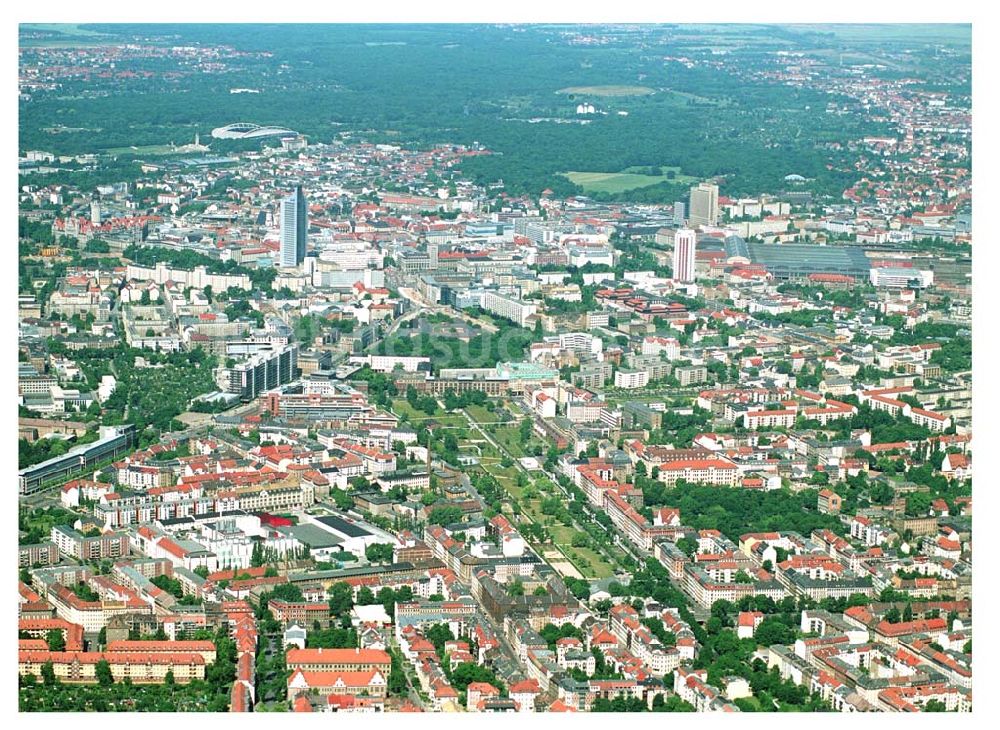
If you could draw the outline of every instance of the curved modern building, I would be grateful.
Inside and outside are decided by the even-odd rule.
[[[240,122],[213,129],[211,134],[213,138],[222,139],[248,139],[255,138],[299,136],[294,130],[272,126],[262,126],[245,122]]]

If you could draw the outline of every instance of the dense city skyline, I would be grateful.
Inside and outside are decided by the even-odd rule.
[[[18,85],[18,598],[19,710],[120,712],[972,712],[972,290],[971,25],[626,24],[282,25],[27,24],[19,26]]]

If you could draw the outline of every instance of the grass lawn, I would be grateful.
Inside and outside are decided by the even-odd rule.
[[[181,154],[169,145],[147,145],[145,146],[134,146],[109,148],[102,151],[106,154],[114,155],[123,154],[135,154],[158,155]]]
[[[665,174],[655,176],[627,170],[613,173],[601,172],[571,171],[562,174],[572,182],[581,186],[588,193],[594,192],[617,193],[650,186],[663,182],[668,182],[680,184],[688,184],[694,179],[689,176],[679,174],[679,168],[661,168]],[[675,174],[672,179],[665,173],[672,170]]]
[[[479,424],[494,423],[498,421],[496,414],[479,405],[470,405],[465,408],[472,420]]]
[[[411,424],[418,427],[432,421],[439,424],[451,427],[468,427],[468,420],[461,413],[449,413],[439,408],[434,415],[429,415],[423,411],[412,408],[406,399],[400,398],[392,400],[392,412],[401,418],[405,416]]]
[[[485,471],[495,477],[503,488],[520,501],[522,496],[523,488],[517,486],[516,472],[515,468],[503,469],[497,461],[492,462],[482,459],[481,464]]]
[[[79,24],[73,23],[25,23],[21,26],[24,31],[50,32],[54,32],[69,36],[89,36],[106,37],[104,34],[79,27]]]
[[[547,527],[553,539],[553,542],[559,545],[569,545],[574,535],[578,532],[575,528],[560,524],[556,526]]]
[[[433,422],[443,426],[449,427],[450,429],[459,428],[465,431],[469,431],[469,425],[467,419],[463,416],[459,414],[448,414],[439,411],[435,416],[425,416],[423,421],[428,423]]]
[[[19,46],[23,48],[99,48],[108,44],[104,41],[82,38],[78,39],[72,38],[44,39],[23,38],[19,42]]]
[[[535,515],[531,509],[530,503],[526,503],[522,500],[523,488],[517,486],[516,481],[507,478],[501,475],[495,474],[504,490],[521,504],[531,515],[534,519]]]
[[[400,398],[392,400],[392,412],[402,418],[405,414],[410,420],[427,418],[427,414],[422,411],[414,410],[405,399]]]
[[[584,575],[599,579],[610,577],[614,574],[613,566],[604,561],[599,555],[589,548],[576,548],[569,546],[559,545],[560,549],[564,552]],[[581,563],[581,559],[589,561],[589,566]]]
[[[592,86],[583,86],[569,87],[558,90],[556,93],[569,95],[586,95],[598,97],[615,97],[642,96],[655,93],[654,89],[649,87],[634,85],[596,85]]]
[[[702,105],[710,105],[720,107],[725,107],[729,105],[729,100],[702,96],[688,92],[683,92],[674,90],[670,90],[666,95],[669,102],[678,107],[687,105],[689,101]]]
[[[563,554],[583,576],[587,578],[598,579],[613,576],[614,572],[613,566],[605,561],[599,554],[588,548],[574,548],[571,544],[573,536],[578,533],[575,528],[559,524],[548,525],[550,517],[542,513],[540,507],[540,500],[532,500],[520,501],[525,512],[532,520],[543,524],[552,536],[553,546]],[[503,483],[510,493],[516,496],[520,493],[516,485]],[[584,562],[589,560],[589,565]]]
[[[566,556],[583,575],[589,578],[601,578],[608,577],[614,574],[614,566],[606,561],[599,553],[590,548],[578,548],[572,546],[572,539],[579,532],[576,528],[559,523],[549,524],[552,518],[541,513],[540,506],[540,500],[532,500],[522,504],[529,515],[535,520],[543,524],[551,535],[553,545]],[[583,561],[589,561],[589,568]]]
[[[542,512],[540,499],[535,498],[533,499],[522,500],[521,504],[527,513],[531,516],[533,520],[544,525],[549,518],[549,517]],[[513,488],[518,489],[515,485]]]
[[[481,449],[481,454],[484,459],[489,459],[495,462],[502,460],[502,456],[500,452],[492,446],[489,442],[485,441],[480,442],[476,441],[479,445]],[[476,440],[478,437],[478,432],[472,432],[470,436],[470,440]]]
[[[507,427],[500,427],[492,434],[495,440],[508,450],[511,456],[515,458],[520,458],[526,456],[520,442],[520,437],[517,428]]]
[[[491,435],[498,443],[505,447],[512,457],[519,459],[525,456],[532,455],[537,446],[541,446],[543,450],[548,448],[548,445],[540,439],[533,433],[526,446],[522,446],[520,438],[519,430],[517,426],[505,426],[497,428]]]
[[[21,25],[21,32],[55,33],[59,35],[45,38],[37,38],[19,37],[19,45],[23,47],[47,48],[94,47],[106,45],[110,37],[102,33],[81,28],[76,23],[26,23]]]
[[[888,42],[923,43],[952,43],[958,45],[971,45],[971,27],[967,24],[922,24],[914,23],[905,25],[889,24],[824,24],[819,26],[812,24],[795,24],[788,26],[795,31],[812,31],[835,35],[838,39],[860,43],[884,44]]]

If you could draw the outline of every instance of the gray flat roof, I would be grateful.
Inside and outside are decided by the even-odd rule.
[[[338,546],[342,544],[343,540],[334,534],[315,525],[311,524],[302,524],[279,529],[291,535],[297,540],[310,547],[318,549]]]
[[[870,262],[861,247],[835,246],[825,246],[813,244],[775,244],[747,243],[751,259],[755,263],[762,264],[770,271],[788,271],[798,273],[807,273],[820,272],[824,273],[867,274],[870,269]]]
[[[373,534],[369,531],[356,523],[351,523],[338,516],[331,515],[317,517],[317,521],[321,522],[336,531],[349,537],[363,537]]]

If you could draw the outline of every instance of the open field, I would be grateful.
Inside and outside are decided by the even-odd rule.
[[[599,556],[596,552],[589,548],[576,548],[566,545],[559,545],[560,549],[575,563],[573,564],[580,566],[586,576],[597,579],[601,579],[610,577],[615,574],[613,567]]]
[[[147,145],[145,146],[136,146],[109,148],[102,151],[106,154],[112,155],[127,154],[162,155],[181,154],[174,148],[169,145]]]
[[[465,410],[476,423],[481,424],[496,423],[498,419],[495,413],[488,410],[485,407],[473,404],[466,407]]]
[[[672,90],[665,90],[664,95],[677,106],[686,105],[689,101],[701,105],[709,105],[721,107],[725,107],[730,105],[729,99],[708,97],[688,92]]]
[[[412,408],[404,398],[393,399],[391,408],[392,412],[401,418],[405,416],[409,421],[421,421],[430,417],[427,414]]]
[[[27,38],[19,40],[19,47],[24,48],[99,48],[107,45],[106,41],[82,37],[79,39],[70,38],[52,39],[37,39]]]
[[[426,414],[422,414],[424,417],[423,421],[418,420],[417,422],[423,424],[431,423],[431,422],[450,429],[460,429],[464,435],[468,430],[468,423],[466,419],[459,414],[439,412],[433,416],[426,416]]]
[[[213,414],[205,413],[200,413],[191,411],[187,411],[176,416],[176,419],[184,423],[187,428],[196,428],[210,424],[214,418]]]
[[[888,42],[905,43],[916,45],[931,43],[943,43],[971,45],[971,24],[927,24],[911,23],[909,24],[824,24],[820,25],[800,24],[791,24],[784,26],[790,29],[835,36],[837,39],[857,43],[871,43],[875,44]]]
[[[55,35],[51,37],[39,38],[19,37],[19,46],[26,48],[92,47],[104,46],[112,39],[104,34],[81,28],[76,24],[50,23],[25,23],[20,25],[19,29],[21,33],[50,33]]]
[[[601,97],[616,97],[643,96],[655,93],[654,89],[646,86],[626,85],[598,85],[596,86],[587,86],[569,87],[561,89],[556,92],[560,94]]]
[[[69,36],[95,36],[102,37],[105,35],[98,32],[81,28],[79,24],[71,23],[24,23],[20,26],[23,31],[46,32],[51,32],[58,33]]]
[[[521,503],[525,510],[534,520],[542,523],[552,536],[552,543],[564,557],[565,562],[572,564],[579,577],[591,579],[600,579],[614,575],[614,567],[596,552],[590,548],[572,546],[572,537],[578,533],[578,529],[560,524],[542,513],[540,508],[541,500],[528,500]],[[553,564],[554,567],[565,575],[569,573]]]
[[[572,538],[580,532],[575,528],[556,523],[547,526],[553,542],[566,557],[579,569],[583,571],[585,577],[598,579],[608,577],[614,574],[614,567],[603,558],[599,553],[588,547],[572,547]]]
[[[495,429],[492,433],[493,438],[515,458],[519,459],[525,456],[534,455],[537,446],[541,447],[543,451],[547,449],[549,445],[533,432],[527,444],[522,447],[518,426],[502,426]]]
[[[554,543],[562,545],[569,545],[573,536],[578,533],[575,528],[563,525],[560,523],[553,522],[548,528]]]
[[[613,194],[666,182],[687,184],[695,180],[691,177],[679,174],[679,168],[662,167],[663,175],[655,176],[629,171],[637,168],[629,168],[624,171],[615,173],[575,171],[561,173],[572,182],[581,186],[587,193],[601,192]],[[669,177],[666,172],[674,172],[674,177]]]
[[[618,174],[638,174],[650,177],[658,177],[673,182],[686,184],[699,181],[697,177],[682,174],[680,167],[667,165],[659,165],[662,174],[659,176],[651,176],[644,174],[648,167],[639,166],[627,167]]]

